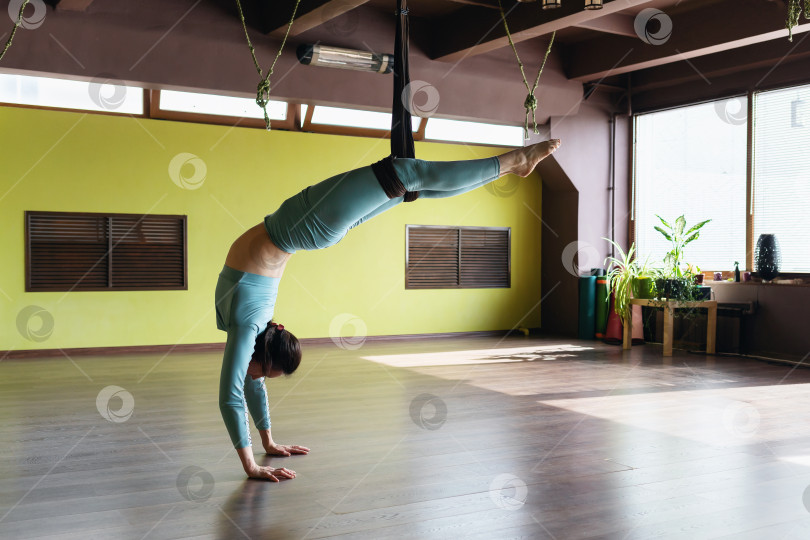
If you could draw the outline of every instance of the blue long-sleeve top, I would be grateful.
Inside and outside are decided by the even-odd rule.
[[[238,271],[225,266],[219,276],[216,288],[215,297],[217,328],[228,333],[221,371],[219,393],[219,407],[234,447],[241,448],[251,446],[248,412],[253,417],[257,430],[270,430],[269,408],[264,377],[254,380],[247,373],[249,363],[253,354],[256,338],[266,327],[273,314],[280,279]]]

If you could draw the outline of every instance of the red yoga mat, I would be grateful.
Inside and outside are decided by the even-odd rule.
[[[604,341],[610,344],[622,344],[623,338],[623,324],[621,318],[615,310],[615,303],[613,294],[611,292],[609,313]],[[632,312],[633,327],[632,332],[632,344],[644,344],[643,333],[643,326],[642,307],[638,305],[632,305]]]

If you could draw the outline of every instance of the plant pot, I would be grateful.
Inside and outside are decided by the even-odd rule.
[[[663,279],[655,279],[656,291],[656,297],[659,299],[664,299],[669,297],[670,291],[669,284],[669,280]]]
[[[704,274],[700,273],[701,274],[697,274],[694,276],[695,284],[700,285],[702,285],[704,281]]]
[[[695,300],[711,300],[711,286],[698,286],[695,290]]]
[[[655,297],[655,290],[652,278],[645,276],[633,278],[631,287],[634,298],[645,299],[651,299]]]
[[[667,279],[667,292],[668,290],[667,298],[678,298],[682,297],[685,291],[685,284],[682,280],[674,279]]]

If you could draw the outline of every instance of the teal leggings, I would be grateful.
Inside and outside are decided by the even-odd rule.
[[[270,429],[267,395],[263,379],[253,380],[247,373],[257,336],[263,331],[273,315],[280,278],[265,277],[235,270],[226,266],[220,274],[215,293],[217,327],[228,332],[220,377],[219,406],[234,448],[251,447],[248,412],[259,430]],[[291,253],[299,249],[319,249],[335,244],[352,228],[403,201],[402,197],[389,200],[369,166],[326,179],[286,200],[275,213],[265,217],[265,225],[272,240],[279,248]],[[393,162],[398,176],[408,191],[419,191],[421,198],[441,198],[462,194],[487,183],[499,177],[499,158],[451,162],[430,162],[412,159],[400,159]]]
[[[284,202],[275,213],[268,215],[265,219],[265,227],[273,242],[285,252],[292,253],[300,249],[310,250],[328,247],[340,241],[350,229],[403,202],[403,197],[388,199],[370,167],[363,167],[330,178],[307,188]],[[419,198],[442,198],[462,194],[486,184],[498,178],[500,174],[500,163],[497,157],[464,161],[434,162],[413,159],[398,159],[393,162],[398,176],[408,191],[419,191]]]

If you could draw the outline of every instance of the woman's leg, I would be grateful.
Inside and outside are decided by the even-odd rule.
[[[398,175],[408,191],[449,192],[448,196],[463,193],[492,181],[505,174],[512,173],[527,176],[538,162],[559,147],[559,141],[554,140],[515,150],[501,156],[476,160],[435,162],[412,159],[398,159],[393,162]],[[308,188],[307,196],[311,209],[326,226],[337,231],[346,230],[398,204],[403,198],[389,199],[381,187],[371,167],[363,167],[346,173],[332,177]],[[426,197],[437,198],[439,193],[431,193]]]
[[[399,178],[402,183],[408,191],[451,191],[468,190],[498,178],[500,174],[500,163],[498,157],[492,157],[483,159],[459,161],[435,162],[416,159],[396,159],[393,164]]]

